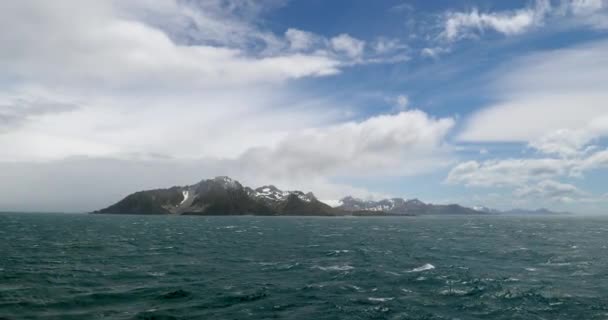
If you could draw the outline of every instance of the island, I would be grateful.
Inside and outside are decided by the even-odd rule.
[[[468,208],[457,204],[442,205],[425,203],[417,199],[406,200],[401,198],[382,199],[378,201],[358,199],[350,196],[341,199],[338,206],[333,207],[317,199],[312,192],[292,191],[284,191],[272,185],[266,185],[254,189],[243,185],[239,182],[227,176],[219,176],[212,179],[205,179],[195,184],[186,186],[175,186],[164,189],[157,189],[135,192],[114,204],[106,208],[92,212],[98,214],[135,214],[158,215],[252,215],[275,216],[407,216],[430,215],[473,215],[496,214],[501,212],[483,207]],[[544,213],[552,213],[548,209]]]

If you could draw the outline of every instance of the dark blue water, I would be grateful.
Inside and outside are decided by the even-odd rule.
[[[432,217],[372,218],[189,217],[35,214],[0,214],[0,319],[608,319],[608,218]]]

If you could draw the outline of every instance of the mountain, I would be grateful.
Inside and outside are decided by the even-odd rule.
[[[393,198],[376,201],[359,199],[349,196],[340,200],[338,206],[334,208],[318,200],[313,193],[306,193],[299,191],[284,191],[272,185],[268,185],[256,188],[245,187],[237,181],[224,176],[203,180],[193,185],[185,186],[176,186],[166,189],[158,189],[136,192],[127,196],[118,202],[94,213],[135,214],[181,215],[299,215],[333,216],[340,215],[371,216],[377,216],[442,215],[517,214],[533,215],[564,214],[550,211],[546,209],[532,210],[515,209],[508,211],[501,211],[479,206],[468,208],[457,204],[439,205],[425,203],[417,199],[405,200],[401,198]]]
[[[558,212],[550,210],[545,208],[541,208],[541,209],[534,210],[520,209],[513,209],[505,211],[500,211],[501,214],[512,215],[568,215],[572,213],[566,212]]]
[[[325,203],[323,203],[316,198],[312,192],[304,193],[300,191],[283,191],[272,185],[268,185],[253,190],[248,188],[248,193],[250,197],[270,208],[275,212],[281,215],[333,215],[338,214],[338,212]]]
[[[355,215],[422,215],[469,214],[477,215],[482,214],[486,214],[486,212],[472,209],[455,204],[441,205],[427,204],[417,199],[405,200],[401,198],[384,199],[379,201],[363,200],[348,196],[340,200],[340,204],[336,209],[345,212],[350,212]]]
[[[244,187],[237,181],[227,177],[217,177],[213,179],[203,180],[196,184],[188,186],[177,186],[166,189],[159,189],[137,192],[129,195],[115,204],[94,213],[137,214],[171,214],[194,215],[243,215],[247,214],[260,215],[333,215],[337,214],[336,210],[321,202],[311,193],[304,193],[300,191],[282,191],[273,186],[267,186],[255,189]]]

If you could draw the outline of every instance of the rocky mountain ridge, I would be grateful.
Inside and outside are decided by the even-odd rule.
[[[443,205],[428,204],[416,199],[405,200],[401,198],[384,199],[379,201],[357,199],[349,196],[342,199],[337,209],[346,212],[351,212],[357,215],[375,215],[379,214],[390,215],[418,215],[441,214],[471,214],[476,215],[481,214],[485,214],[488,212],[475,210],[470,208],[464,207],[457,204]]]
[[[311,193],[304,193],[300,191],[283,191],[273,186],[266,186],[255,189],[242,186],[239,182],[228,177],[223,176],[207,180],[203,180],[196,184],[188,186],[177,186],[166,189],[159,189],[136,192],[126,197],[115,204],[95,212],[96,213],[139,214],[170,214],[193,215],[245,215],[249,214],[258,215],[333,215],[337,214],[336,210],[320,201]]]
[[[301,191],[284,191],[272,185],[267,185],[253,189],[242,185],[237,181],[225,176],[203,180],[190,186],[175,186],[170,188],[141,191],[131,194],[111,206],[94,212],[96,213],[131,214],[199,215],[304,215],[327,216],[352,215],[363,216],[376,216],[397,215],[401,216],[416,215],[466,215],[497,214],[502,212],[484,207],[469,208],[457,204],[439,205],[425,203],[417,199],[406,200],[401,198],[382,199],[378,201],[358,199],[350,196],[341,199],[337,207],[332,207],[317,199],[312,192],[305,193]],[[548,214],[552,211],[544,210],[542,214]],[[541,211],[528,211],[530,212],[541,213]]]

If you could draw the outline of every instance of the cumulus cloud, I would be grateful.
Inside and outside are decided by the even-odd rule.
[[[364,41],[347,34],[342,34],[329,38],[312,33],[297,29],[289,28],[285,33],[285,37],[289,51],[303,53],[312,53],[333,58],[342,62],[343,65],[382,63],[387,64],[396,63],[409,60],[409,47],[396,38],[378,37],[369,44]]]
[[[241,3],[227,5],[214,1],[199,3],[170,1],[164,2],[135,1],[127,3],[110,1],[84,5],[81,1],[65,0],[49,4],[32,1],[7,2],[0,4],[0,42],[5,50],[0,51],[1,82],[5,85],[0,100],[3,105],[12,106],[1,111],[5,130],[0,137],[3,161],[58,159],[73,156],[123,156],[133,154],[169,154],[174,157],[234,156],[253,146],[271,146],[288,131],[336,121],[335,114],[342,104],[320,99],[308,101],[288,84],[295,79],[328,76],[338,73],[350,63],[341,56],[325,52],[290,50],[277,51],[268,49],[250,51],[250,44],[241,37],[258,41],[263,32],[247,19],[262,9]],[[29,103],[13,103],[34,100],[39,105],[45,101],[64,101],[72,107],[70,112],[61,112],[65,107],[47,102],[45,112]],[[291,30],[287,32],[296,48],[305,45],[294,38],[313,35]],[[264,36],[264,48],[277,47],[274,40]],[[185,42],[177,32],[201,36]],[[238,33],[238,38],[221,43],[222,35],[230,37]],[[183,27],[191,21],[198,26],[192,30]]]
[[[333,49],[339,52],[342,52],[346,54],[350,57],[355,59],[361,57],[364,51],[365,47],[365,42],[361,40],[354,38],[347,34],[341,34],[337,36],[330,39],[330,42]]]
[[[608,117],[599,117],[601,118],[592,119],[589,125],[576,129],[561,129],[553,131],[534,140],[529,143],[530,147],[537,150],[541,153],[555,155],[564,158],[569,158],[580,157],[595,150],[598,147],[590,144],[608,133]]]
[[[78,106],[73,104],[61,102],[44,100],[33,100],[17,99],[9,101],[5,104],[0,104],[0,133],[13,129],[23,124],[30,119],[43,116],[48,114],[52,114],[68,112],[78,109]]]
[[[419,111],[354,120],[344,117],[345,104],[330,97],[318,97],[298,89],[297,79],[332,76],[355,64],[397,61],[403,46],[389,39],[374,41],[375,46],[368,48],[366,43],[347,34],[326,38],[303,30],[289,29],[283,34],[275,34],[260,27],[256,21],[268,6],[281,5],[272,1],[98,1],[94,3],[66,0],[50,3],[26,0],[0,3],[0,60],[2,91],[0,95],[0,184],[12,192],[0,194],[0,204],[4,208],[25,204],[33,185],[47,191],[39,203],[70,206],[70,198],[82,197],[72,209],[93,200],[114,187],[122,194],[139,189],[197,182],[200,178],[222,174],[234,176],[249,184],[276,183],[286,188],[296,187],[315,191],[330,199],[348,194],[369,195],[370,191],[334,182],[330,179],[355,168],[361,174],[376,172],[408,174],[430,170],[429,164],[441,165],[448,161],[450,149],[444,146],[443,139],[453,125],[452,118],[435,119]],[[81,186],[95,184],[90,190]]]
[[[435,47],[431,47],[423,48],[420,52],[420,53],[423,57],[437,59],[441,55],[447,53],[451,51],[450,48],[446,47],[436,46]]]
[[[449,184],[459,184],[471,187],[498,188],[511,188],[515,197],[528,200],[533,199],[545,201],[555,201],[565,203],[596,203],[602,198],[583,191],[573,184],[565,183],[557,180],[567,178],[575,181],[584,178],[585,174],[600,169],[608,168],[608,149],[592,144],[599,137],[606,133],[605,118],[597,118],[588,126],[574,130],[558,130],[530,142],[528,146],[536,150],[540,157],[533,156],[526,158],[496,159],[481,162],[471,161],[460,163],[450,170],[445,182]]]
[[[361,197],[374,197],[385,196],[360,188],[332,181],[332,177],[401,176],[414,175],[450,165],[450,148],[445,142],[445,138],[455,122],[450,118],[435,119],[417,109],[397,114],[378,116],[357,122],[351,122],[293,132],[278,140],[275,146],[251,148],[237,156],[227,158],[209,157],[193,159],[177,159],[160,155],[145,155],[141,158],[121,158],[100,156],[86,157],[73,157],[54,161],[34,162],[0,162],[0,182],[12,186],[0,196],[0,206],[7,208],[18,208],[27,203],[27,210],[59,210],[66,207],[75,210],[92,210],[118,200],[126,194],[143,189],[195,183],[197,179],[224,174],[229,175],[251,186],[273,183],[282,188],[314,191],[321,199],[338,199],[349,194]],[[34,193],[41,193],[40,199],[33,202],[25,201]]]
[[[393,53],[397,51],[405,50],[409,48],[406,44],[402,43],[400,40],[392,38],[380,37],[373,43],[373,47],[374,51],[378,54],[382,54]]]
[[[299,51],[304,50],[308,50],[315,47],[316,43],[320,41],[319,37],[313,33],[300,30],[292,28],[289,28],[285,33],[285,37],[287,38],[291,50]]]
[[[316,175],[326,176],[345,175],[412,175],[446,165],[445,157],[450,151],[444,140],[454,124],[454,120],[450,118],[434,119],[418,109],[391,115],[376,116],[361,122],[350,122],[322,128],[310,129],[295,133],[289,135],[274,148],[252,149],[241,156],[242,166],[251,168],[251,172],[262,172],[278,177],[287,177],[300,176],[304,178]]]
[[[0,42],[6,50],[0,51],[0,64],[6,77],[36,81],[48,85],[62,85],[81,86],[86,83],[96,87],[110,86],[114,89],[133,86],[193,88],[214,87],[252,83],[273,83],[295,78],[330,75],[339,72],[340,61],[326,55],[315,54],[279,53],[261,58],[253,57],[242,47],[215,46],[206,42],[190,45],[184,45],[174,41],[163,30],[141,20],[128,19],[129,15],[122,11],[122,7],[107,1],[85,6],[79,1],[63,1],[59,3],[43,4],[36,1],[20,1],[2,4]],[[227,25],[236,19],[226,18]],[[217,31],[232,34],[230,29]],[[168,2],[179,8],[178,3]],[[73,17],[73,12],[78,12],[77,17]],[[29,21],[38,21],[34,25]]]
[[[584,25],[595,29],[602,30],[608,29],[608,1],[604,0],[564,0],[560,6],[556,8],[556,14],[567,18],[567,23]]]
[[[562,153],[564,149],[559,148],[556,154],[552,148],[549,152],[559,157],[526,158],[494,159],[481,162],[475,161],[462,162],[451,169],[444,182],[451,184],[460,184],[473,187],[510,187],[527,188],[532,184],[545,180],[553,180],[561,178],[582,178],[587,172],[608,167],[608,150],[604,149],[590,151],[585,153],[576,152],[572,153],[568,152]]]
[[[536,25],[541,24],[545,16],[549,11],[551,7],[549,0],[537,0],[536,5],[532,7],[504,12],[492,12],[484,13],[475,8],[468,12],[449,12],[446,14],[444,31],[442,35],[448,40],[452,41],[473,36],[488,29],[502,34],[509,35],[519,34]]]
[[[475,38],[489,30],[507,36],[521,34],[549,22],[554,23],[589,26],[598,29],[608,28],[606,20],[608,16],[608,0],[563,0],[556,5],[549,0],[536,0],[533,4],[520,9],[500,11],[491,11],[483,12],[476,8],[466,11],[449,11],[444,14],[442,31],[440,37],[448,41],[453,41],[470,38]]]
[[[497,102],[476,112],[465,121],[465,126],[458,139],[465,141],[511,141],[524,142],[533,141],[558,130],[576,130],[599,125],[591,123],[597,119],[608,116],[606,105],[608,94],[606,87],[608,80],[608,59],[605,53],[608,49],[608,41],[597,41],[571,48],[538,53],[518,59],[500,68],[494,75],[494,81],[490,88],[496,95]]]
[[[459,184],[470,186],[493,187],[516,186],[520,186],[532,181],[537,181],[567,175],[574,164],[562,159],[544,158],[539,159],[518,159],[490,160],[481,162],[475,161],[469,161],[461,163],[451,169],[446,179],[446,183]]]
[[[327,177],[312,176],[303,181],[289,180],[270,180],[239,168],[236,162],[213,159],[183,160],[157,158],[153,159],[122,159],[98,157],[75,157],[58,161],[36,162],[0,162],[0,181],[7,186],[0,197],[0,207],[4,210],[75,212],[93,211],[120,200],[126,195],[141,190],[196,183],[201,179],[228,174],[248,186],[256,187],[271,183],[282,189],[288,190],[297,188],[306,191],[312,191],[322,199],[337,199],[349,194],[362,197],[376,197],[385,196],[368,190],[330,181]]]
[[[532,186],[524,186],[519,188],[514,191],[514,196],[519,197],[537,199],[549,199],[553,201],[571,202],[580,197],[585,195],[585,193],[575,186],[570,184],[562,183],[552,180],[543,180]]]

